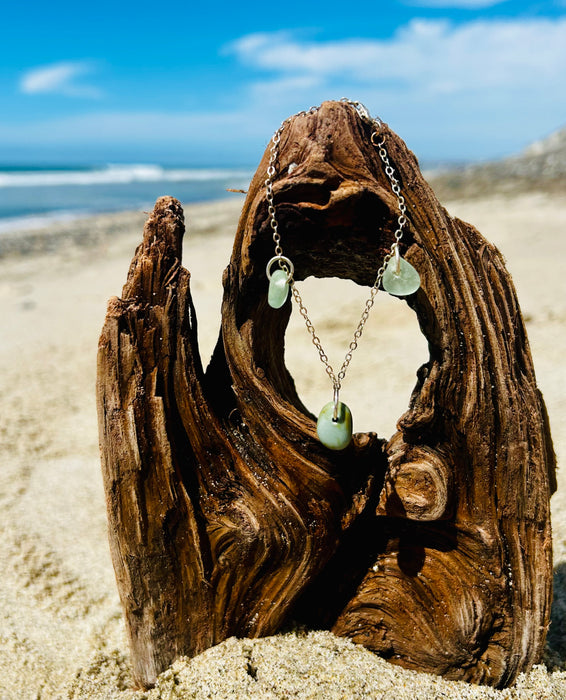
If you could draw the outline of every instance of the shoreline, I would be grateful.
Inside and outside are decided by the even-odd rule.
[[[141,234],[148,212],[141,210],[123,210],[125,211],[100,213],[73,217],[48,222],[39,228],[23,226],[0,232],[0,259],[16,255],[30,255],[57,252],[60,248],[69,246],[84,247],[93,247],[104,242],[112,237],[137,233]],[[198,235],[217,226],[214,216],[215,210],[222,217],[240,210],[243,203],[243,195],[234,193],[233,197],[183,204],[186,224],[194,215],[195,226],[188,228],[189,235]]]

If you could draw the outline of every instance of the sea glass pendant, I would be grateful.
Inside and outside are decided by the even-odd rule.
[[[341,450],[347,447],[352,438],[353,427],[352,416],[351,412],[347,405],[341,402],[337,402],[331,401],[324,406],[320,412],[317,423],[317,435],[322,444],[328,448],[334,450]]]
[[[268,302],[269,306],[275,309],[281,308],[287,299],[294,272],[294,265],[290,259],[282,255],[276,255],[268,261],[266,268],[266,275],[269,281],[268,298]],[[279,266],[272,274],[271,269],[276,262]]]
[[[420,276],[417,270],[409,263],[401,257],[397,259],[394,255],[388,262],[382,278],[382,285],[384,290],[390,294],[396,296],[406,296],[412,294],[418,290],[420,286]]]
[[[274,309],[278,309],[282,307],[287,299],[289,290],[289,278],[287,272],[282,269],[277,269],[271,274],[271,278],[269,282],[268,297],[268,305]]]

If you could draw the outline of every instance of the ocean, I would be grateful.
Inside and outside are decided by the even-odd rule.
[[[105,166],[87,167],[0,167],[0,234],[22,228],[41,228],[55,221],[67,220],[102,213],[129,210],[150,210],[158,196],[172,195],[184,203],[208,201],[234,195],[228,193],[227,188],[246,190],[254,172],[243,169],[175,168],[152,164],[110,164]]]

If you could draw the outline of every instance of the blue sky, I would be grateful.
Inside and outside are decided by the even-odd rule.
[[[423,161],[485,159],[510,154],[566,124],[566,0],[541,1],[485,0],[400,0],[396,2],[208,2],[100,2],[94,3],[59,2],[11,3],[3,8],[4,35],[0,50],[0,163],[156,162],[179,165],[255,166],[270,136],[284,117],[322,101],[346,96],[360,100],[396,130]]]

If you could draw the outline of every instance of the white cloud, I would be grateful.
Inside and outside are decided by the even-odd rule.
[[[97,98],[102,96],[101,90],[85,83],[80,80],[84,75],[93,71],[92,64],[82,61],[68,61],[38,67],[28,70],[22,77],[20,81],[20,91],[26,94],[58,94],[72,97],[91,98]]]
[[[414,19],[387,39],[346,39],[338,41],[314,41],[285,32],[252,34],[233,42],[227,49],[257,77],[248,86],[248,105],[261,113],[267,105],[276,123],[286,116],[324,100],[346,96],[363,101],[372,113],[383,117],[421,154],[428,158],[461,157],[497,157],[517,150],[563,125],[566,120],[566,92],[563,87],[566,70],[566,21],[565,17],[556,19],[477,20],[459,24],[443,20]]]
[[[477,21],[455,26],[446,21],[413,20],[389,40],[353,39],[329,42],[300,42],[283,33],[250,35],[232,43],[231,50],[244,64],[282,74],[286,80],[295,79],[325,80],[327,84],[346,78],[353,83],[379,85],[395,83],[400,87],[411,86],[421,92],[447,93],[542,84],[559,86],[566,67],[566,18],[556,21],[542,19],[525,21]]]
[[[250,68],[240,104],[233,102],[229,110],[190,112],[99,111],[47,120],[40,117],[30,123],[0,123],[0,146],[7,147],[14,143],[61,148],[90,146],[111,149],[128,145],[135,154],[151,147],[159,155],[178,151],[180,144],[187,152],[212,153],[219,162],[231,156],[231,162],[254,162],[283,118],[323,101],[346,96],[363,101],[373,114],[386,120],[423,159],[495,157],[515,152],[562,126],[566,120],[566,92],[563,87],[566,70],[566,18],[501,21],[473,21],[457,25],[446,21],[413,20],[387,39],[350,39],[322,42],[288,32],[255,34],[243,37],[226,48],[227,54]],[[47,66],[27,74],[27,92],[65,90],[82,85],[86,70],[44,72],[57,66]],[[88,67],[85,63],[58,65]]]

